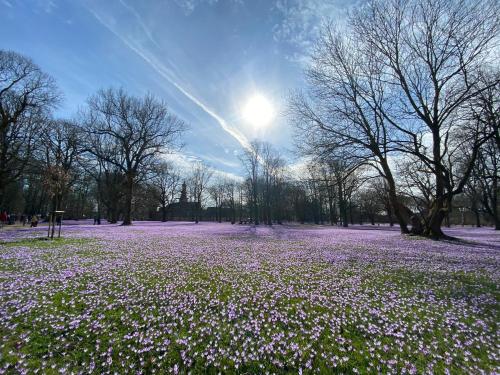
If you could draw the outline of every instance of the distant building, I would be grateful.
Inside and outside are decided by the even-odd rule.
[[[187,187],[185,182],[183,182],[181,190],[181,194],[178,202],[171,203],[167,209],[167,215],[169,220],[194,221],[196,212],[197,202],[188,202],[187,191]]]

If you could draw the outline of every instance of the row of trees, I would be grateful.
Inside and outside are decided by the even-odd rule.
[[[132,96],[121,90],[101,90],[89,98],[77,121],[54,119],[51,113],[60,101],[60,94],[53,79],[43,72],[29,59],[14,52],[0,51],[0,201],[3,207],[20,202],[24,198],[23,212],[37,213],[43,210],[51,212],[65,208],[65,203],[70,197],[75,205],[75,214],[82,214],[89,203],[88,196],[95,193],[97,212],[103,203],[107,208],[109,221],[116,221],[121,210],[124,225],[131,224],[134,188],[151,177],[160,160],[161,155],[176,149],[182,133],[186,127],[182,121],[169,112],[165,103],[148,94],[141,98]]]
[[[497,1],[489,0],[470,1],[452,0],[372,0],[351,13],[341,30],[329,24],[324,29],[306,73],[309,88],[290,98],[289,117],[295,126],[299,155],[307,161],[300,174],[293,173],[280,153],[266,142],[254,141],[239,156],[246,174],[244,179],[236,179],[216,172],[200,161],[187,170],[181,170],[163,156],[180,148],[186,124],[169,111],[165,103],[149,95],[136,97],[117,89],[100,90],[90,98],[74,120],[53,119],[53,114],[61,96],[53,80],[29,59],[14,52],[0,50],[0,208],[13,212],[30,214],[63,210],[74,219],[91,215],[127,225],[135,218],[170,218],[173,202],[190,208],[189,219],[197,221],[211,217],[218,221],[263,223],[269,225],[291,220],[342,225],[364,221],[397,223],[403,233],[411,232],[437,238],[444,237],[441,226],[450,220],[465,222],[472,213],[477,225],[486,220],[500,229],[498,193],[500,138],[500,73],[498,67],[499,14]]]
[[[312,207],[322,206],[316,199],[309,198],[309,191],[316,182],[291,182],[286,172],[285,161],[271,145],[263,142],[252,142],[251,147],[243,152],[241,159],[249,174],[247,179],[241,180],[215,174],[213,170],[203,163],[195,163],[189,171],[181,171],[170,161],[166,161],[163,155],[179,148],[182,134],[186,127],[185,123],[169,112],[165,104],[151,96],[134,97],[122,90],[102,90],[91,96],[75,120],[54,119],[52,113],[60,101],[60,94],[53,80],[29,59],[13,52],[1,51],[0,77],[1,81],[0,112],[2,116],[0,172],[0,192],[1,208],[13,213],[36,214],[64,210],[67,217],[78,218],[93,216],[98,222],[102,216],[112,223],[122,220],[125,225],[131,224],[133,217],[145,219],[158,217],[157,210],[162,220],[167,220],[172,202],[192,202],[194,209],[185,214],[197,222],[208,215],[201,210],[205,204],[213,205],[216,221],[279,223],[283,220],[322,221]]]

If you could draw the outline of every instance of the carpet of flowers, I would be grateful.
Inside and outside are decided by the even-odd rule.
[[[355,227],[351,229],[305,226],[281,226],[252,228],[248,226],[210,223],[137,223],[131,227],[111,225],[68,225],[63,228],[64,240],[49,242],[35,239],[44,235],[44,228],[9,230],[0,231],[0,373],[78,374],[97,373],[326,373],[500,373],[499,311],[500,236],[491,229],[451,229],[448,233],[463,240],[458,243],[405,237],[389,227]]]

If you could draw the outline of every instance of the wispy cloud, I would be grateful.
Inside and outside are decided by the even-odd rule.
[[[344,0],[276,0],[273,8],[281,17],[280,22],[276,23],[273,29],[273,36],[276,41],[290,45],[293,49],[293,53],[288,57],[293,60],[303,63],[307,63],[310,52],[320,34],[321,29],[324,24],[331,21],[341,22],[346,10],[354,4],[363,0],[356,0],[352,1]]]
[[[150,51],[142,46],[139,41],[122,34],[117,30],[116,23],[107,20],[96,12],[93,8],[87,7],[88,11],[96,18],[96,20],[111,32],[131,50],[139,56],[147,63],[162,77],[177,89],[186,97],[210,116],[217,121],[221,128],[239,142],[242,147],[249,149],[249,140],[239,130],[232,126],[223,118],[200,99],[195,96],[182,86],[174,77],[172,71],[156,58],[154,54]],[[143,28],[145,27],[143,23]]]
[[[151,43],[152,43],[157,47],[159,47],[151,32],[147,27],[145,23],[140,15],[135,9],[134,7],[130,5],[124,0],[119,0],[120,4],[134,16],[142,30],[145,34]]]
[[[184,153],[178,152],[173,152],[165,155],[165,159],[174,162],[180,172],[182,178],[186,178],[187,179],[195,166],[197,162],[203,161],[207,161],[214,173],[214,177],[223,179],[226,178],[238,181],[242,181],[243,179],[241,176],[225,171],[215,168],[211,162],[215,161],[218,163],[219,161],[209,157],[204,157],[189,155]]]
[[[218,3],[220,1],[218,0],[174,0],[177,5],[183,10],[184,14],[188,15],[192,13],[200,4],[204,4],[205,3],[209,5],[213,5]],[[239,5],[243,4],[244,0],[229,0],[230,2],[234,4]]]

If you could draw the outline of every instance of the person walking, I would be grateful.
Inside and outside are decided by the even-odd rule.
[[[33,215],[31,219],[31,227],[37,227],[38,223],[38,219],[37,215]]]

